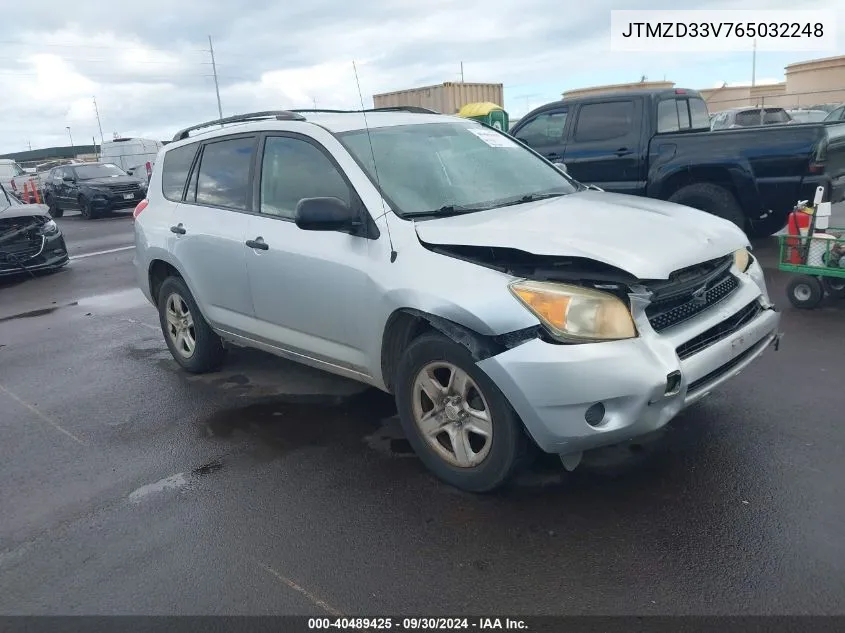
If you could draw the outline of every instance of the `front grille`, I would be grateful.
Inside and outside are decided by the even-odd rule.
[[[109,193],[117,194],[128,193],[135,193],[139,191],[140,187],[136,184],[129,184],[127,185],[120,185],[110,186],[108,189]]]
[[[755,300],[724,321],[702,333],[678,347],[676,351],[681,360],[688,358],[737,331],[758,316],[763,309],[759,302]]]
[[[676,272],[666,282],[656,282],[648,287],[652,292],[652,301],[646,309],[646,314],[653,329],[659,332],[676,325],[706,310],[727,297],[739,287],[739,282],[730,272],[732,258],[730,256]]]
[[[29,238],[3,244],[0,244],[0,269],[6,270],[12,268],[17,268],[16,262],[24,263],[40,254],[43,248],[44,237]]]

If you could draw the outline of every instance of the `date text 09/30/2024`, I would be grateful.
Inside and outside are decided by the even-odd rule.
[[[464,618],[443,618],[407,617],[401,618],[379,617],[364,618],[358,617],[335,617],[331,618],[308,618],[308,630],[389,630],[410,631],[421,630],[436,631],[459,630],[528,630],[528,626],[524,620],[508,618],[486,617]]]

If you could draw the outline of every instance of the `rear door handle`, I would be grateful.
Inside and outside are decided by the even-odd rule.
[[[261,250],[269,250],[269,246],[260,236],[253,240],[247,240],[245,243],[249,248]]]
[[[179,234],[182,235],[186,234],[186,230],[181,222],[178,225],[170,227],[170,231],[175,234]]]
[[[562,158],[559,154],[553,152],[548,154],[547,153],[547,158],[551,161],[553,161]]]
[[[615,155],[621,157],[621,156],[625,156],[633,153],[632,151],[627,148],[622,148],[616,149]]]

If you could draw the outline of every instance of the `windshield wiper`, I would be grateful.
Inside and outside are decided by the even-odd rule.
[[[446,205],[434,210],[409,213],[405,213],[404,217],[418,218],[423,217],[447,217],[480,211],[491,208],[488,206],[472,206]]]
[[[567,194],[559,192],[550,192],[546,193],[541,193],[529,194],[516,199],[509,200],[505,202],[497,204],[496,206],[501,207],[511,206],[521,204],[567,195]]]

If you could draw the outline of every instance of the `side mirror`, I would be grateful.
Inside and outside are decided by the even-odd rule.
[[[561,162],[556,162],[554,163],[553,163],[559,170],[568,175],[568,170],[565,164]]]
[[[299,201],[295,211],[295,222],[299,229],[317,231],[348,231],[357,229],[362,224],[359,215],[344,202],[337,198],[331,197],[320,197],[316,198],[306,198]]]

